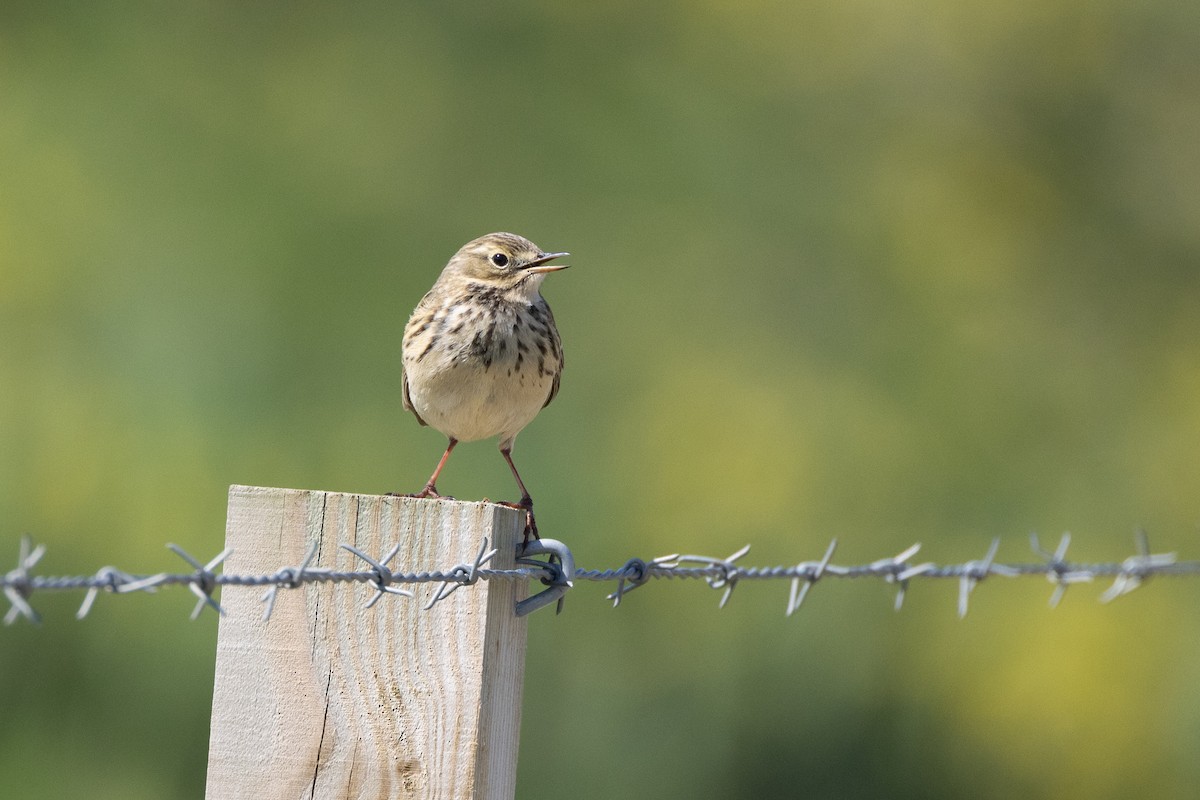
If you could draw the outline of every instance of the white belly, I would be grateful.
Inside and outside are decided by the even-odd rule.
[[[486,369],[478,362],[455,358],[426,358],[425,363],[411,365],[408,370],[409,396],[415,410],[427,424],[447,436],[466,442],[499,436],[502,441],[514,438],[540,411],[551,391],[552,374],[539,375],[537,367],[526,363],[518,373],[511,360],[498,360]]]

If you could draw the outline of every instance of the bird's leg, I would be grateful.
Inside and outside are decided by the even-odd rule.
[[[436,482],[450,455],[458,442],[455,438],[449,437],[448,445],[429,480],[423,489],[415,496],[420,497],[441,497],[436,489]]]
[[[521,500],[517,503],[503,503],[501,504],[520,510],[524,510],[526,514],[526,522],[523,543],[527,544],[531,537],[535,539],[540,539],[534,515],[532,499],[521,478],[511,456],[512,446],[510,442],[507,446],[501,446],[500,451],[510,468],[521,492]]]
[[[420,492],[413,494],[402,494],[398,496],[418,498],[439,498],[444,496],[439,494],[436,488],[436,482],[450,455],[457,444],[458,440],[450,436],[448,445],[428,482]]]

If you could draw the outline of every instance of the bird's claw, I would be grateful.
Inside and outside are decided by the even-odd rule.
[[[526,521],[523,533],[523,546],[527,544],[531,539],[539,540],[540,538],[533,510],[532,498],[524,497],[521,501],[517,502],[503,501],[490,501],[485,498],[483,502],[493,502],[497,505],[525,512],[526,516]]]
[[[523,536],[523,546],[528,544],[531,538],[535,540],[540,540],[540,537],[532,509],[526,509],[526,523]]]
[[[456,500],[453,496],[439,494],[434,487],[427,486],[421,491],[416,493],[388,492],[386,496],[420,499],[433,499]]]

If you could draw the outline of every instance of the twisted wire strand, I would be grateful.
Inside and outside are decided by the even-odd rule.
[[[270,615],[279,589],[294,589],[310,583],[369,584],[377,590],[366,605],[371,606],[386,594],[413,596],[403,585],[441,584],[425,608],[431,608],[457,589],[483,581],[539,581],[559,587],[558,598],[577,580],[617,583],[617,590],[607,596],[617,606],[627,594],[654,580],[704,580],[711,588],[724,590],[720,605],[725,606],[738,582],[780,580],[791,582],[786,614],[794,614],[815,584],[824,579],[879,579],[897,585],[896,608],[900,608],[911,580],[955,580],[959,581],[958,615],[966,615],[970,596],[979,583],[990,577],[1042,576],[1055,585],[1049,604],[1057,605],[1069,585],[1103,579],[1114,581],[1098,598],[1105,603],[1134,590],[1153,577],[1200,576],[1200,561],[1179,561],[1174,554],[1152,554],[1145,533],[1138,532],[1136,553],[1121,562],[1086,563],[1065,560],[1070,537],[1065,534],[1053,554],[1044,550],[1034,534],[1031,545],[1041,562],[996,563],[999,539],[994,540],[984,558],[955,564],[911,563],[920,548],[917,544],[896,555],[857,565],[839,565],[831,562],[838,541],[833,539],[821,560],[774,566],[747,566],[736,563],[750,550],[748,546],[725,558],[675,554],[648,560],[633,558],[620,567],[604,569],[577,568],[564,575],[562,563],[571,560],[569,552],[557,541],[567,559],[552,556],[544,562],[523,558],[520,566],[503,570],[486,565],[497,551],[489,550],[486,539],[474,560],[440,570],[407,572],[386,568],[398,547],[378,560],[351,547],[342,545],[371,567],[363,570],[338,570],[309,566],[316,553],[312,549],[302,565],[263,574],[230,574],[214,572],[230,552],[226,550],[204,565],[176,545],[167,545],[194,568],[192,572],[129,573],[108,565],[89,575],[46,576],[32,573],[47,549],[23,536],[17,566],[0,577],[0,592],[10,603],[3,621],[9,625],[22,617],[36,624],[40,619],[29,601],[38,592],[87,591],[77,617],[87,616],[100,592],[118,594],[153,591],[162,586],[183,585],[197,597],[193,618],[207,606],[224,613],[212,594],[223,586],[265,587],[266,618]]]

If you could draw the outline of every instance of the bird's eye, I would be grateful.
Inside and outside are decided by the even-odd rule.
[[[508,265],[509,259],[507,255],[503,253],[496,253],[491,256],[491,260],[496,266],[503,267]]]

